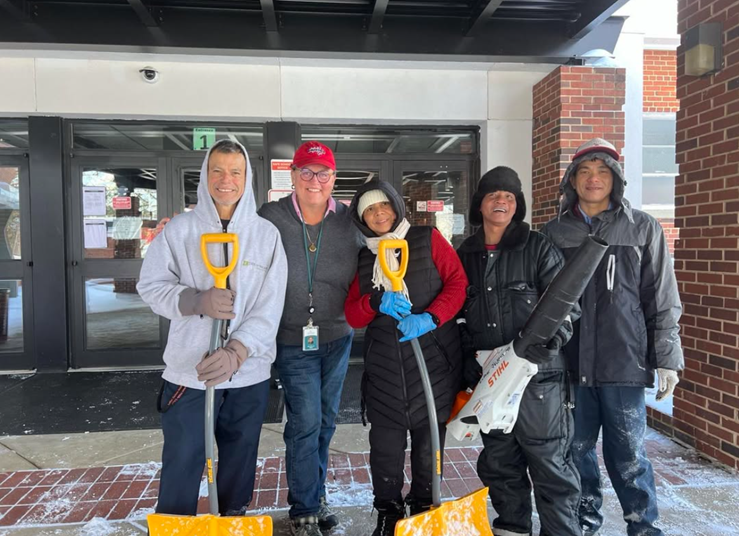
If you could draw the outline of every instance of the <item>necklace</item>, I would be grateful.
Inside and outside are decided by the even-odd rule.
[[[307,226],[304,227],[309,244],[308,249],[311,253],[315,253],[316,251],[316,245],[315,241],[313,241],[309,234]]]

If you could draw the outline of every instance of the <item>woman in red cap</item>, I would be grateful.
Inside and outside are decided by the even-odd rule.
[[[320,529],[330,529],[338,524],[338,518],[327,508],[325,487],[329,444],[335,430],[335,421],[347,368],[353,333],[344,316],[343,306],[356,271],[358,254],[363,242],[346,206],[335,201],[331,196],[336,178],[336,165],[332,150],[317,141],[309,141],[299,147],[293,158],[291,176],[294,192],[289,196],[262,206],[258,213],[279,228],[288,262],[288,281],[286,302],[277,339],[277,356],[275,364],[284,389],[287,418],[284,434],[291,523],[291,534],[301,536],[321,536]]]

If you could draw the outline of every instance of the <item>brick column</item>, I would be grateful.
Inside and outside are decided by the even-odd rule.
[[[678,49],[677,93],[681,106],[677,116],[677,161],[681,170],[676,182],[676,226],[680,228],[680,240],[676,243],[675,263],[684,311],[681,324],[686,367],[675,395],[673,417],[676,437],[706,454],[734,468],[739,468],[739,249],[739,7],[739,2],[724,0],[680,0],[678,15],[678,30],[683,36],[688,29],[702,22],[722,22],[725,66],[716,74],[700,78],[684,75],[684,49]]]
[[[676,63],[677,53],[673,50],[645,50],[643,61],[644,76],[643,95],[643,112],[676,112],[679,108],[679,101],[676,96]]]
[[[577,147],[591,138],[601,137],[613,143],[620,152],[624,144],[624,114],[622,110],[625,100],[625,69],[563,66],[557,68],[535,86],[533,90],[533,159],[532,190],[533,206],[531,210],[533,227],[537,229],[556,215],[559,199],[558,188],[567,166]]]

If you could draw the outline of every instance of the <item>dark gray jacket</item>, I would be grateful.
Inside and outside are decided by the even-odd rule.
[[[602,237],[610,246],[581,299],[582,316],[575,326],[575,334],[565,349],[570,367],[576,373],[580,386],[616,385],[653,386],[655,368],[683,369],[683,358],[678,323],[682,310],[675,276],[665,237],[660,224],[651,215],[631,208],[624,196],[625,182],[620,165],[606,153],[595,152],[576,159],[567,169],[560,187],[562,198],[559,217],[546,224],[542,231],[562,250],[567,259],[590,233]],[[613,172],[612,207],[592,219],[592,225],[588,224],[577,210],[577,194],[569,181],[581,161],[595,158],[603,160]]]

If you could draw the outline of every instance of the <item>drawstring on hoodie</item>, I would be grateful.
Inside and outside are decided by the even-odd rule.
[[[606,272],[606,278],[607,288],[610,294],[610,303],[613,303],[613,294],[615,279],[615,269],[616,259],[614,254],[610,254],[608,260]]]

